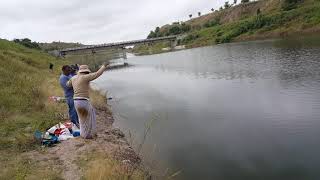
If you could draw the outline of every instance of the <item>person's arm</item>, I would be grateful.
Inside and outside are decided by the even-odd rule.
[[[72,88],[72,84],[71,77],[66,83],[66,85],[68,88]]]
[[[68,85],[67,85],[70,80],[71,79],[65,78],[61,78],[60,81],[60,86],[61,84],[62,88],[66,89],[70,89],[73,87]]]
[[[85,75],[85,76],[88,81],[92,81],[96,79],[101,76],[106,69],[107,69],[108,65],[107,64],[103,64],[105,65],[102,65],[100,69],[96,72]]]

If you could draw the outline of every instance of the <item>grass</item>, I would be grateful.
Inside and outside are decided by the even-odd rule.
[[[302,3],[297,5],[295,9],[283,11],[279,5],[279,2],[275,3],[271,0],[264,0],[271,2],[267,5],[273,7],[263,7],[260,9],[267,9],[257,16],[256,12],[251,12],[252,14],[243,13],[241,17],[236,18],[236,20],[225,23],[218,23],[216,19],[220,16],[228,16],[228,10],[222,10],[219,16],[212,16],[213,19],[206,19],[206,16],[193,19],[191,23],[198,24],[205,24],[201,27],[193,30],[185,34],[185,38],[180,41],[180,45],[184,45],[188,48],[198,47],[230,42],[235,41],[240,41],[271,38],[289,36],[304,33],[308,33],[319,32],[320,26],[320,0],[306,0]],[[144,46],[136,49],[136,52],[144,52],[148,49],[157,48],[154,46],[148,47]],[[230,9],[236,11],[242,8],[240,5]],[[204,18],[208,21],[205,23]]]
[[[61,104],[48,101],[48,97],[54,95],[59,96],[63,96],[63,92],[58,82],[58,78],[60,74],[60,69],[63,64],[70,64],[71,60],[66,60],[54,58],[43,52],[26,48],[20,45],[4,40],[0,40],[0,82],[1,86],[0,91],[0,116],[1,120],[0,133],[0,179],[62,179],[61,176],[62,169],[52,169],[57,166],[58,160],[50,161],[38,161],[24,155],[25,153],[34,150],[47,152],[35,142],[33,135],[36,130],[44,131],[49,127],[64,120],[64,116],[67,112],[67,106],[63,103]],[[79,166],[86,171],[85,179],[126,179],[130,174],[121,163],[116,161],[109,157],[102,156],[101,153],[93,152],[92,157],[88,156],[83,156],[86,158],[90,157],[89,166]],[[99,109],[107,110],[106,102],[106,98],[97,91],[93,90],[89,93],[94,106]],[[140,179],[145,176],[140,170],[135,170],[131,179]],[[49,62],[55,65],[53,71],[49,71]]]
[[[85,174],[83,178],[83,179],[88,180],[140,180],[147,179],[146,173],[145,173],[141,170],[135,170],[133,173],[132,170],[128,166],[123,163],[113,159],[114,158],[107,157],[101,153],[96,153],[85,166],[86,166],[85,170]]]
[[[50,104],[47,100],[49,95],[62,95],[57,79],[60,70],[60,66],[63,62],[40,51],[29,49],[15,43],[4,40],[0,40],[0,82],[1,86],[0,91],[0,116],[1,120],[0,133],[0,154],[1,158],[0,169],[0,179],[24,179],[39,171],[43,172],[40,177],[56,179],[55,171],[45,172],[41,169],[44,167],[37,167],[37,163],[23,157],[21,153],[39,148],[35,142],[33,136],[34,130],[39,130],[43,131],[47,128],[61,120],[60,115],[66,110],[66,105],[62,104]],[[49,71],[49,63],[55,64],[54,72]],[[49,176],[42,176],[44,174]]]
[[[22,151],[24,151],[34,147],[29,145],[32,144],[33,138],[32,134],[36,129],[43,130],[59,120],[56,117],[56,109],[47,103],[47,97],[54,94],[57,90],[61,95],[61,93],[58,89],[59,86],[55,80],[58,74],[58,68],[57,66],[54,72],[49,72],[49,62],[53,63],[57,65],[62,64],[58,60],[39,51],[26,48],[14,43],[3,40],[0,40],[0,81],[1,85],[0,94],[0,116],[2,120],[2,124],[0,128],[0,136],[5,138],[0,139],[0,150],[11,149]],[[51,92],[49,91],[48,87],[50,87]]]
[[[196,38],[186,44],[190,47],[222,43],[226,43],[230,42],[243,35],[248,36],[246,37],[254,36],[258,34],[262,37],[265,35],[266,39],[268,33],[273,32],[278,34],[278,36],[285,35],[296,32],[302,31],[307,28],[320,27],[320,2],[314,2],[311,4],[307,2],[305,4],[301,5],[297,8],[289,11],[279,11],[271,13],[257,15],[235,22],[202,29],[199,31],[193,33]]]
[[[140,55],[157,54],[163,52],[162,48],[166,48],[170,47],[170,43],[166,42],[161,42],[157,43],[148,45],[138,45],[133,48],[133,53],[139,54]]]

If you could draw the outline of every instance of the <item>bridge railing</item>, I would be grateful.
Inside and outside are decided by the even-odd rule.
[[[137,44],[152,42],[160,41],[165,40],[176,40],[177,36],[165,36],[167,37],[162,37],[146,39],[137,40],[129,41],[118,42],[112,43],[108,43],[97,45],[92,45],[80,47],[70,48],[68,48],[61,50],[60,51],[61,54],[64,53],[72,51],[76,51],[90,49],[100,48],[107,47],[125,46],[127,46]]]

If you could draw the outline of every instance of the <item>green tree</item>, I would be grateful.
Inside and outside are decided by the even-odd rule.
[[[174,26],[170,28],[169,31],[169,35],[176,35],[181,33],[181,30],[179,26]]]
[[[147,39],[154,38],[156,37],[156,33],[153,31],[151,31],[147,37]]]
[[[22,45],[29,48],[37,49],[41,49],[38,43],[34,42],[33,43],[30,39],[26,38],[23,38],[25,39],[15,39],[13,40],[14,42]]]
[[[183,33],[187,32],[191,30],[191,26],[184,23],[182,23],[180,28],[182,33]]]
[[[247,3],[251,0],[241,0],[241,3]]]
[[[160,28],[158,27],[156,27],[155,32],[157,35],[160,31]]]
[[[226,9],[230,8],[230,5],[228,1],[226,3],[225,1],[224,8]]]

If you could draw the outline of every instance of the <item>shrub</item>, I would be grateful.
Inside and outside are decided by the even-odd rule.
[[[155,31],[151,31],[147,37],[148,39],[152,38],[161,37],[165,36],[176,35],[188,32],[191,30],[191,26],[184,23],[172,23],[174,24],[167,28],[166,28],[161,31],[159,27],[156,27]]]
[[[198,34],[191,34],[187,35],[184,39],[182,39],[181,43],[184,44],[186,44],[200,37]]]
[[[219,25],[219,21],[215,20],[211,20],[213,21],[206,22],[203,26],[207,28],[210,27],[216,26]]]
[[[296,8],[297,4],[303,1],[301,0],[285,0],[283,1],[281,6],[284,11],[288,11],[293,9]]]
[[[154,31],[150,31],[149,36],[148,34],[147,39],[154,38],[156,37],[156,35]]]
[[[172,35],[176,35],[181,33],[181,30],[179,26],[174,26],[170,28],[169,29],[169,34]]]
[[[228,1],[226,1],[224,5],[224,8],[227,9],[231,7]]]
[[[182,23],[180,29],[181,27],[181,32],[186,33],[184,32],[189,32],[191,30],[191,26],[184,23]]]
[[[39,43],[33,42],[29,39],[27,38],[23,38],[25,39],[14,39],[14,42],[22,45],[29,48],[36,49],[41,49],[39,45],[37,44]]]

